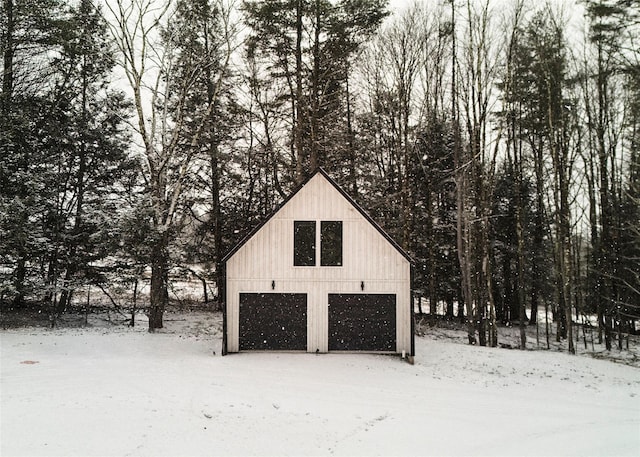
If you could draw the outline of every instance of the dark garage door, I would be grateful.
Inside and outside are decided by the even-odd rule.
[[[329,351],[396,351],[396,296],[392,294],[329,294]]]
[[[240,350],[307,350],[307,294],[283,293],[240,293],[239,322],[239,342]]]

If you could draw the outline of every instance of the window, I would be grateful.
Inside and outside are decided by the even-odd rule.
[[[321,221],[321,266],[342,266],[343,257],[342,252],[342,221]]]
[[[343,262],[342,235],[342,221],[321,221],[320,226],[320,266],[342,266]],[[316,266],[316,221],[294,221],[294,266]]]
[[[294,266],[316,266],[316,221],[294,221]]]

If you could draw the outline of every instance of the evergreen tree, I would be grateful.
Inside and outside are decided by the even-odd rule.
[[[63,278],[61,286],[62,292],[57,311],[62,312],[69,302],[75,284],[83,277],[85,282],[90,275],[88,271],[90,264],[111,254],[114,247],[113,237],[115,217],[120,199],[117,193],[122,192],[121,182],[131,170],[132,162],[128,158],[128,138],[123,121],[128,115],[129,104],[122,93],[109,88],[114,62],[111,45],[107,37],[107,26],[100,10],[90,0],[82,0],[77,6],[70,8],[68,34],[65,38],[63,52],[55,65],[59,70],[58,90],[65,99],[64,111],[60,113],[61,118],[66,118],[66,125],[63,131],[67,140],[65,186],[61,189],[66,195],[60,197],[69,201],[64,213],[65,221],[61,238],[61,263],[59,269]]]
[[[5,161],[3,195],[4,230],[7,234],[6,262],[14,262],[12,295],[18,304],[28,291],[24,287],[26,280],[35,289],[45,292],[32,298],[42,298],[55,304],[58,312],[63,311],[70,299],[71,291],[81,277],[87,280],[87,268],[90,263],[107,255],[112,224],[110,214],[116,207],[118,182],[127,167],[125,139],[122,119],[126,117],[126,103],[121,94],[107,89],[113,65],[106,36],[106,25],[99,11],[87,0],[66,9],[48,2],[49,10],[32,9],[27,12],[19,7],[29,6],[19,2],[14,7],[13,13],[22,12],[27,16],[14,18],[16,24],[38,24],[38,29],[26,31],[14,28],[14,38],[8,40],[14,44],[14,56],[24,53],[12,71],[3,73],[8,78],[23,74],[26,70],[22,65],[35,65],[32,60],[46,52],[46,73],[40,74],[36,88],[21,78],[2,86],[14,90],[12,94],[4,92],[4,120],[12,120],[6,129],[2,128]]]
[[[4,0],[0,8],[0,49],[3,55],[0,121],[0,231],[3,235],[0,241],[0,261],[2,265],[0,297],[10,298],[15,305],[21,305],[27,296],[44,287],[39,267],[49,249],[47,233],[43,233],[43,222],[49,219],[44,215],[50,211],[56,163],[47,148],[59,132],[53,127],[56,119],[50,115],[51,108],[57,106],[57,100],[52,90],[52,58],[62,47],[64,30],[67,25],[63,9],[64,3],[58,0],[48,0],[41,2],[25,0]]]
[[[446,304],[445,315],[449,318],[454,318],[454,301],[461,302],[459,286],[460,279],[459,266],[456,259],[455,209],[456,211],[452,142],[453,133],[450,128],[450,123],[434,117],[420,129],[410,171],[412,194],[414,195],[413,226],[421,229],[416,229],[412,237],[412,252],[415,262],[414,287],[422,291],[429,300],[431,314],[435,316],[437,303],[441,301]]]

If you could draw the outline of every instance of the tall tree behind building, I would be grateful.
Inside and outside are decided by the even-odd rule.
[[[334,159],[336,152],[344,156],[343,143],[349,144],[345,130],[338,135],[338,126],[343,125],[348,131],[346,91],[350,68],[349,62],[361,44],[378,26],[386,15],[385,8],[386,0],[343,0],[333,3],[326,0],[245,1],[246,20],[253,32],[248,42],[249,53],[257,63],[264,65],[273,79],[285,81],[291,129],[289,142],[292,161],[289,172],[299,182],[318,166],[335,167],[338,172],[338,165]]]

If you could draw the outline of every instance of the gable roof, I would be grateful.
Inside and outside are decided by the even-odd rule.
[[[318,174],[321,174],[351,205],[380,233],[409,263],[414,264],[412,259],[405,250],[401,248],[399,244],[377,224],[365,210],[340,186],[328,174],[323,168],[319,167],[316,171],[309,176],[293,190],[291,194],[280,203],[272,212],[272,213],[259,224],[248,234],[230,251],[223,257],[222,262],[225,263],[245,244],[281,209],[314,177]]]

